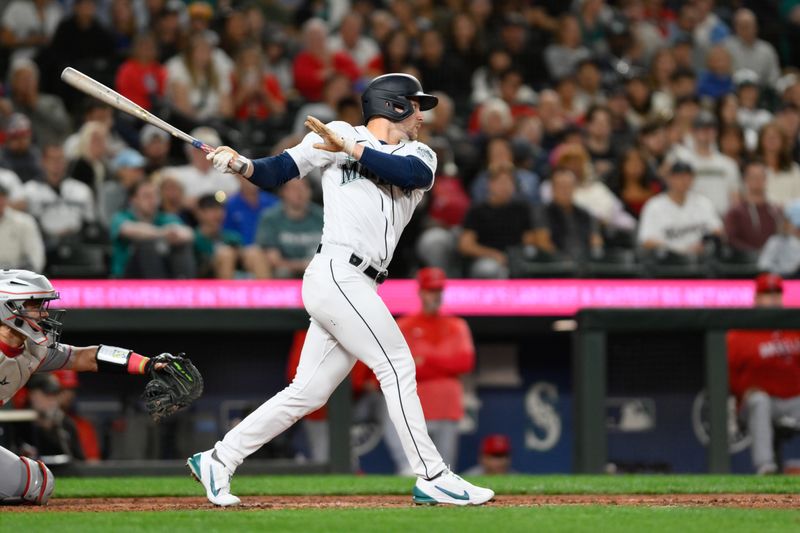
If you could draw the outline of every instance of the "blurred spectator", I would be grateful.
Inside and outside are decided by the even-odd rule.
[[[734,161],[718,151],[716,146],[717,136],[717,122],[713,115],[706,111],[701,111],[692,122],[691,141],[691,147],[684,145],[675,146],[672,153],[672,161],[678,160],[689,164],[694,172],[693,191],[706,196],[712,203],[718,215],[723,216],[730,208],[737,203],[741,184],[740,172]]]
[[[478,462],[477,465],[462,473],[466,476],[495,475],[504,475],[512,473],[511,466],[511,446],[510,439],[505,434],[492,434],[485,437],[481,440]]]
[[[0,183],[0,243],[0,269],[23,269],[41,272],[44,267],[45,259],[44,245],[35,219],[27,213],[12,209],[9,205],[9,191]]]
[[[485,63],[477,68],[472,75],[471,85],[472,89],[471,98],[472,105],[478,105],[490,98],[499,96],[499,80],[501,74],[511,68],[512,62],[511,57],[507,51],[501,48],[494,48],[489,53]]]
[[[479,29],[473,16],[460,10],[454,14],[450,20],[449,27],[441,32],[445,35],[449,34],[447,46],[448,54],[457,57],[467,70],[466,76],[470,76],[485,61],[485,50],[483,34]]]
[[[533,87],[537,87],[541,83],[545,82],[547,78],[547,71],[541,54],[542,44],[536,42],[539,32],[528,27],[525,19],[520,13],[508,12],[503,18],[500,28],[498,45],[506,51],[511,57],[511,66],[517,70],[525,74],[525,83]]]
[[[283,278],[301,277],[308,264],[315,254],[322,235],[323,215],[321,207],[311,202],[311,188],[307,180],[300,179],[287,181],[278,191],[281,203],[264,212],[261,216],[256,234],[255,242],[264,249],[268,263],[274,277]]]
[[[84,150],[83,144],[87,140],[81,136],[88,132],[82,128],[88,123],[93,122],[101,124],[105,127],[105,157],[112,158],[128,145],[116,131],[114,109],[107,104],[98,99],[87,97],[82,102],[82,121],[79,129],[64,141],[65,153],[69,159],[77,159],[83,156],[82,150]],[[131,140],[135,143],[135,137]]]
[[[109,85],[113,80],[113,71],[115,55],[115,49],[113,37],[96,16],[97,9],[96,0],[75,0],[71,14],[60,21],[48,48],[44,52],[44,60],[40,59],[39,63],[42,68],[44,88],[63,97],[68,108],[73,108],[82,96],[76,91],[61,83],[59,76],[65,67],[71,66]]]
[[[418,291],[421,307],[419,312],[398,318],[397,323],[413,356],[416,367],[417,389],[429,434],[445,462],[456,472],[457,468],[459,442],[459,422],[464,416],[464,391],[459,377],[472,371],[475,364],[475,349],[469,327],[462,318],[441,314],[442,295],[446,282],[445,272],[439,268],[427,267],[417,273]],[[412,473],[398,436],[391,423],[385,423],[385,441],[399,473],[404,474]]]
[[[114,51],[118,57],[125,57],[129,55],[134,38],[137,32],[137,21],[134,11],[134,7],[131,0],[111,0],[111,5],[107,8],[108,18],[108,22],[106,25],[111,33],[114,44]]]
[[[612,144],[612,134],[611,113],[607,107],[599,106],[592,106],[587,112],[585,118],[585,129],[586,133],[584,144],[591,159],[596,175],[606,175],[612,169],[619,147]]]
[[[171,173],[170,168],[157,172],[152,175],[152,182],[157,185],[160,199],[159,210],[164,213],[176,216],[185,222],[194,222],[194,217],[186,206],[185,196],[183,182],[177,177]]]
[[[505,278],[509,276],[507,248],[514,246],[535,245],[536,241],[535,227],[531,208],[528,204],[514,200],[515,189],[514,166],[506,163],[490,169],[487,201],[473,205],[467,213],[464,222],[464,229],[459,239],[458,249],[461,254],[472,261],[469,267],[469,277],[478,278]]]
[[[58,370],[51,373],[59,381],[60,389],[58,396],[58,402],[61,409],[69,418],[75,426],[82,451],[87,462],[95,462],[101,460],[100,445],[96,429],[92,422],[77,413],[76,406],[77,389],[79,384],[77,372],[73,370]]]
[[[164,95],[166,80],[166,69],[158,60],[158,51],[156,37],[151,33],[140,33],[133,42],[132,53],[129,59],[122,63],[116,73],[115,84],[115,89],[121,94],[147,110],[152,110]]]
[[[189,34],[194,34],[209,31],[211,27],[211,23],[214,16],[214,7],[211,3],[204,0],[195,0],[188,4],[186,10],[188,17],[188,30]]]
[[[108,170],[106,163],[108,152],[108,146],[109,130],[106,124],[94,121],[89,121],[84,124],[79,131],[78,157],[70,163],[69,176],[89,186],[95,194],[99,195],[100,190],[108,175]]]
[[[391,72],[403,72],[408,68],[411,63],[412,53],[412,47],[409,36],[403,31],[399,29],[394,29],[388,35],[386,40],[381,47],[380,54],[372,59],[365,68],[365,74],[370,78]]]
[[[250,32],[249,23],[245,9],[245,5],[240,3],[227,8],[220,9],[219,18],[222,19],[221,24],[221,31],[220,46],[230,58],[235,58],[242,49],[250,43],[260,44]],[[261,12],[257,7],[253,12]]]
[[[194,246],[197,263],[197,276],[205,278],[234,279],[241,242],[241,236],[237,233],[223,228],[225,213],[225,206],[212,195],[203,195],[198,199],[195,211],[198,224],[195,229]],[[261,277],[267,277],[265,272]]]
[[[781,229],[782,219],[779,209],[767,201],[766,193],[767,175],[766,168],[762,162],[752,161],[746,164],[744,168],[744,190],[741,203],[731,208],[725,217],[725,234],[730,245],[737,250],[749,252],[759,252],[770,237]]]
[[[281,33],[273,31],[267,36],[264,51],[265,64],[268,72],[274,75],[279,82],[283,93],[288,94],[294,90],[293,67],[292,63],[288,55],[287,46],[287,37]]]
[[[254,243],[260,217],[263,212],[279,202],[278,197],[271,193],[261,189],[242,176],[239,176],[240,188],[239,192],[229,198],[225,204],[226,214],[224,224],[224,229],[236,232],[240,235],[242,244],[248,246]]]
[[[641,214],[638,236],[639,245],[646,250],[662,251],[691,256],[697,256],[703,253],[704,249],[703,239],[711,235],[721,236],[722,224],[710,200],[704,196],[693,191],[694,171],[690,165],[680,160],[671,166],[667,179],[667,190],[655,196],[646,202]]]
[[[733,70],[748,69],[756,73],[763,85],[772,85],[777,81],[780,75],[780,70],[777,53],[771,44],[758,38],[758,22],[753,12],[745,8],[739,8],[734,15],[734,34],[725,40],[724,44],[728,50],[733,61]]]
[[[588,212],[574,204],[573,200],[578,179],[570,169],[556,169],[551,176],[552,190],[552,200],[542,208],[542,213],[536,241],[540,249],[551,254],[557,254],[577,260],[584,260],[590,257],[595,257],[602,253],[603,241],[596,222]]]
[[[239,191],[239,182],[234,174],[223,173],[215,169],[211,161],[207,160],[204,152],[196,149],[187,144],[184,149],[190,164],[181,166],[168,168],[167,172],[180,180],[183,185],[186,205],[191,208],[200,196],[207,194],[216,194],[221,191],[227,197]],[[190,132],[191,136],[210,146],[218,146],[222,144],[221,140],[216,130],[206,127],[199,127]]]
[[[648,121],[658,118],[658,111],[654,106],[654,102],[653,93],[648,81],[643,72],[634,72],[626,78],[624,88],[627,99],[629,103],[629,110],[627,114],[627,119],[634,127],[638,128]]]
[[[303,136],[307,130],[305,123],[306,118],[310,115],[325,123],[332,121],[337,119],[337,106],[340,101],[353,95],[352,84],[350,80],[347,76],[339,74],[333,74],[324,82],[322,91],[321,100],[307,103],[300,108],[295,115],[292,132],[294,135]]]
[[[421,84],[428,90],[445,92],[455,101],[457,109],[469,102],[471,74],[467,66],[459,56],[446,53],[445,45],[442,36],[435,30],[431,29],[421,33],[419,44],[419,56],[415,64],[419,71]]]
[[[365,70],[372,60],[380,55],[380,50],[376,42],[370,37],[363,35],[364,23],[362,15],[357,12],[349,12],[342,20],[338,32],[328,39],[328,48],[334,53],[341,51],[346,53],[355,63],[359,69]]]
[[[795,162],[800,161],[800,130],[800,108],[792,104],[781,104],[775,112],[775,123],[783,134],[787,145],[787,149],[791,157]]]
[[[568,123],[559,95],[554,90],[548,89],[540,91],[538,105],[538,118],[540,119],[542,128],[542,139],[541,146],[546,150],[550,150],[561,140]]]
[[[105,181],[101,187],[99,197],[99,218],[104,227],[109,228],[113,215],[117,212],[125,209],[130,193],[134,186],[145,179],[144,167],[146,162],[143,156],[133,149],[124,149],[114,158],[111,168],[113,175],[113,179]]]
[[[13,0],[6,3],[5,8],[2,13],[2,32],[0,42],[4,48],[12,51],[11,60],[15,61],[23,58],[32,59],[40,49],[49,43],[63,15],[60,3],[55,0]]]
[[[606,176],[605,181],[609,188],[622,202],[627,212],[638,219],[645,203],[662,189],[659,181],[647,163],[646,157],[641,149],[634,147],[630,147],[619,157],[612,171]]]
[[[654,93],[654,106],[660,114],[664,115],[671,112],[674,102],[672,96],[672,76],[676,71],[677,67],[673,53],[670,48],[664,47],[655,52],[650,65],[650,80]]]
[[[698,79],[697,90],[699,96],[717,99],[724,95],[734,91],[732,64],[732,59],[728,49],[721,45],[710,48],[707,57],[706,70],[702,71]]]
[[[591,52],[582,43],[581,29],[576,17],[571,14],[564,14],[559,18],[558,33],[556,37],[556,43],[550,44],[544,51],[544,56],[550,77],[554,80],[558,80],[574,73],[576,65],[582,60],[591,57]]]
[[[286,110],[286,101],[277,78],[265,70],[263,57],[259,46],[255,43],[246,45],[239,49],[237,60],[232,82],[234,115],[237,120],[244,120],[251,119],[259,121],[263,121],[271,117],[283,115]]]
[[[32,180],[25,183],[24,188],[29,213],[36,218],[42,231],[49,258],[55,253],[60,246],[69,243],[78,244],[82,239],[82,231],[89,225],[96,222],[95,198],[91,188],[85,184],[67,175],[67,163],[63,148],[55,143],[43,146],[42,165],[45,175],[42,181]]]
[[[180,55],[170,60],[166,65],[167,75],[167,83],[166,98],[176,111],[182,114],[185,119],[197,121],[207,121],[211,119],[227,118],[233,116],[233,102],[231,98],[230,59],[213,44],[215,39],[210,32],[192,34]]]
[[[155,185],[147,181],[142,181],[133,187],[129,201],[129,208],[115,214],[112,219],[110,232],[112,241],[111,276],[118,278],[154,279],[195,278],[196,268],[192,251],[193,233],[177,216],[161,212],[158,208],[159,204],[158,192]]]
[[[767,124],[772,121],[772,114],[759,106],[761,94],[760,83],[757,74],[747,69],[736,71],[733,78],[736,86],[739,104],[736,117],[739,124],[745,131],[746,146],[748,150],[754,150],[757,145],[759,131]]]
[[[145,171],[148,175],[167,166],[171,163],[170,155],[171,139],[170,135],[163,130],[153,125],[147,124],[141,130],[139,136],[139,144],[141,153],[145,158]]]
[[[756,153],[764,162],[767,168],[767,198],[769,202],[782,207],[795,199],[800,198],[800,166],[792,159],[786,137],[776,124],[768,124],[761,129]]]
[[[44,174],[41,163],[41,155],[38,147],[32,143],[32,132],[30,120],[23,114],[15,113],[8,120],[5,131],[6,137],[6,142],[1,155],[0,165],[13,171],[23,183],[32,180],[42,180]]]
[[[57,378],[51,374],[45,373],[33,375],[27,384],[29,407],[37,412],[37,419],[28,426],[24,426],[18,437],[22,443],[21,448],[34,457],[38,458],[42,457],[65,456],[69,459],[83,460],[84,456],[75,424],[64,412],[59,405],[59,394],[61,390]]]
[[[731,31],[727,25],[714,11],[715,0],[696,0],[694,4],[697,16],[697,24],[694,29],[693,36],[694,42],[702,49],[707,49],[714,45],[721,42],[730,35]]]
[[[580,108],[587,109],[593,105],[600,105],[605,103],[606,97],[602,87],[602,82],[601,71],[597,61],[591,58],[587,58],[579,62],[576,67],[576,80],[578,87],[577,104]]]
[[[796,277],[800,272],[800,200],[793,200],[784,206],[784,220],[783,231],[770,237],[764,246],[758,260],[758,265],[761,270],[779,274],[785,277]]]
[[[760,475],[778,473],[774,449],[774,433],[773,424],[785,417],[800,421],[800,331],[788,330],[730,330],[726,338],[730,387],[737,400],[739,416],[746,424],[748,432],[752,438],[751,454],[754,472]],[[762,274],[756,280],[755,307],[768,308],[782,307],[783,283],[781,278],[773,274]]]
[[[745,162],[749,152],[746,147],[744,132],[738,125],[721,127],[718,137],[718,142],[720,153],[732,159],[737,166],[741,169]]]
[[[159,13],[154,15],[155,19],[151,21],[157,41],[158,61],[163,64],[168,60],[176,56],[180,51],[180,47],[183,36],[181,20],[184,11],[185,5],[182,0],[167,0],[164,4],[163,8]]]
[[[35,63],[28,59],[20,59],[11,64],[9,71],[9,84],[11,101],[15,111],[24,114],[30,119],[34,137],[39,145],[48,142],[61,142],[71,133],[71,120],[63,103],[59,97],[47,94],[42,94],[39,90],[39,70]]]
[[[320,19],[313,18],[305,22],[302,35],[303,49],[294,57],[293,72],[295,87],[304,99],[315,103],[321,99],[323,86],[326,80],[335,73],[343,74],[353,83],[360,77],[360,70],[352,58],[346,53],[342,51],[334,52],[329,49],[327,43],[327,25]]]
[[[667,131],[664,123],[658,120],[654,120],[644,124],[640,129],[638,133],[638,142],[645,158],[650,172],[660,178],[660,170],[665,160],[670,147],[668,140]]]
[[[514,161],[512,143],[507,139],[500,136],[490,140],[486,146],[486,170],[482,171],[474,180],[470,189],[472,201],[476,203],[481,203],[487,200],[489,193],[489,182],[492,168],[501,165],[508,165],[513,167]],[[524,168],[514,167],[515,192],[514,199],[534,205],[540,203],[539,191],[540,185],[540,179],[538,175]]]

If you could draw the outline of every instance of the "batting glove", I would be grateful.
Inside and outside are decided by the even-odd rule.
[[[241,174],[245,176],[252,174],[252,160],[238,154],[239,153],[227,146],[221,146],[206,155],[207,160],[212,161],[214,168],[221,172],[233,174],[237,172],[231,168],[230,163],[235,160],[244,162],[245,166]]]
[[[355,140],[338,135],[320,121],[314,117],[309,115],[304,124],[312,131],[322,137],[323,143],[317,143],[312,146],[315,148],[325,150],[331,152],[344,152],[353,157],[356,145]]]

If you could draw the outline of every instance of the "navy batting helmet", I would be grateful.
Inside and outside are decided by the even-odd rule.
[[[362,110],[365,124],[374,116],[381,116],[393,121],[400,121],[414,114],[411,99],[418,101],[421,110],[430,110],[438,104],[438,97],[423,92],[420,82],[414,77],[408,74],[394,73],[380,76],[372,80],[366,88],[362,95]]]

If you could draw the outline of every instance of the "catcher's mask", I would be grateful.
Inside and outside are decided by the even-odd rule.
[[[26,270],[0,270],[0,323],[13,329],[28,338],[38,345],[50,345],[58,342],[63,327],[61,319],[65,311],[61,309],[50,310],[51,301],[58,299],[59,295],[45,276]]]
[[[420,82],[411,75],[399,73],[393,73],[380,76],[371,81],[362,94],[362,111],[365,125],[373,116],[381,116],[396,122],[401,121],[410,116],[414,113],[411,99],[419,102],[420,110],[424,111],[434,108],[438,102],[438,97],[423,92]]]

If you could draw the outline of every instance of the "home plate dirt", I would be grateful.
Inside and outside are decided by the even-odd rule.
[[[224,509],[214,507],[203,497],[114,498],[52,499],[47,507],[23,506],[6,508],[3,512],[63,512],[173,511],[178,510],[216,509],[223,513],[235,510],[271,510],[294,509],[400,508],[413,506],[409,496],[387,495],[347,496],[325,496],[303,495],[299,496],[260,496],[242,497],[242,506]],[[663,507],[676,506],[795,509],[800,508],[800,494],[676,494],[672,495],[500,495],[487,505],[494,507],[504,507],[570,505],[613,505]]]

